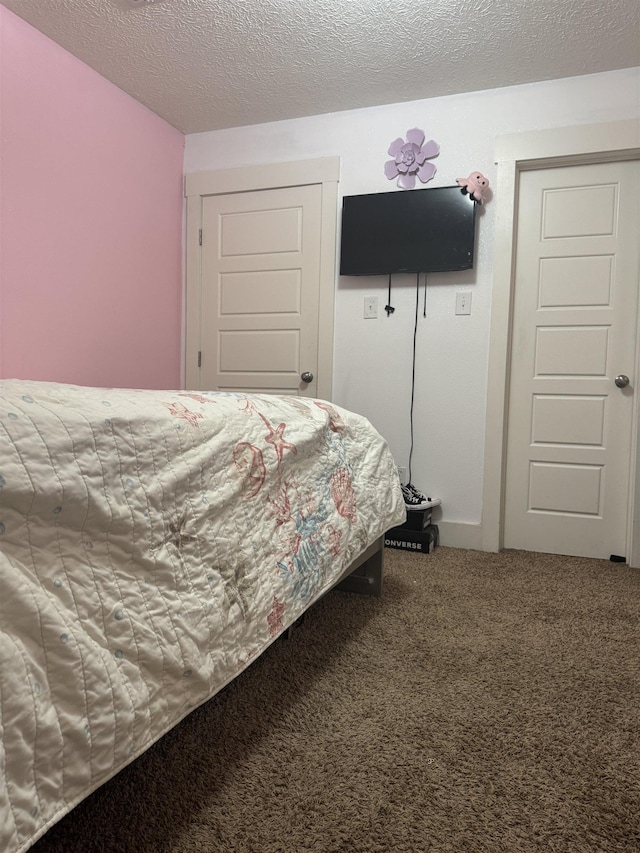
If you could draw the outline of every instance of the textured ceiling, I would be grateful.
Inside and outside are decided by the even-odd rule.
[[[640,0],[307,0],[136,0],[134,8],[125,0],[0,0],[7,7],[183,132],[197,132],[604,71],[640,65]]]

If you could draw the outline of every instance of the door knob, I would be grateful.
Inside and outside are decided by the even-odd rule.
[[[302,381],[303,382],[308,384],[312,382],[314,377],[312,372],[306,371],[302,373],[300,377]]]
[[[624,388],[629,385],[630,381],[628,376],[623,374],[619,374],[621,375],[616,376],[615,381],[616,386],[620,388]]]

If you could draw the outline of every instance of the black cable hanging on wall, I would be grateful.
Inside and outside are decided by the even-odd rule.
[[[396,310],[391,304],[391,287],[392,275],[393,274],[389,273],[388,286],[388,304],[384,307],[388,317]]]
[[[419,310],[420,284],[420,273],[416,273],[416,297],[414,327],[413,336],[412,359],[411,395],[410,406],[410,446],[408,464],[408,484],[412,483],[412,460],[414,445],[414,411],[415,389],[416,357],[417,334]],[[396,310],[391,304],[391,293],[392,275],[389,273],[388,284],[388,304],[384,307],[388,317]],[[424,285],[423,310],[423,317],[427,316],[426,310],[427,300],[427,275],[425,272]]]
[[[416,357],[416,349],[419,306],[420,284],[420,273],[418,272],[416,276],[416,295],[415,316],[413,338],[412,365],[411,393],[410,414],[410,446],[408,466],[408,483],[412,484],[412,458],[414,446],[414,409],[415,387]],[[424,285],[425,289],[424,298],[424,316],[426,316],[426,290],[427,280],[425,275],[425,281]]]

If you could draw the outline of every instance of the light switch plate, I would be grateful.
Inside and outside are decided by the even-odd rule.
[[[471,306],[472,294],[469,292],[456,292],[456,300],[455,315],[471,315]]]

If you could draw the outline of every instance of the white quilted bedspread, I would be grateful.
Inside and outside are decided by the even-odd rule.
[[[259,395],[92,389],[51,383],[0,381],[0,851],[24,851],[54,822],[238,674],[342,574],[346,567],[375,539],[406,517],[397,474],[388,446],[366,419],[321,401]]]

